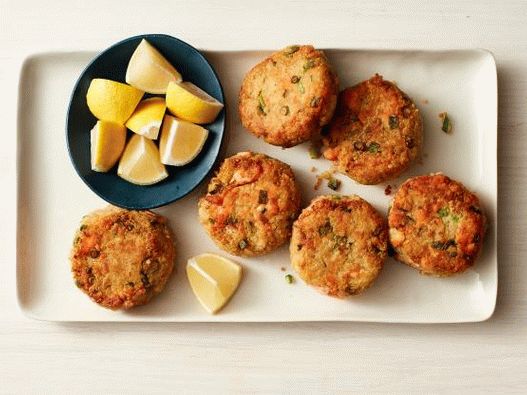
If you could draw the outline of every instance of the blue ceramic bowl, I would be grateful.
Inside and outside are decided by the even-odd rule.
[[[183,197],[197,187],[210,172],[214,165],[218,156],[223,138],[225,125],[225,109],[222,110],[214,122],[205,126],[209,131],[208,138],[200,154],[190,163],[182,167],[166,166],[169,176],[159,183],[148,186],[140,186],[132,184],[119,177],[115,167],[106,173],[99,173],[91,170],[90,153],[90,131],[97,121],[88,108],[86,101],[86,94],[92,78],[103,78],[124,82],[127,66],[132,54],[140,42],[144,38],[157,48],[180,73],[185,81],[190,81],[204,90],[221,102],[225,104],[224,96],[221,84],[214,70],[205,57],[195,48],[176,38],[161,34],[147,34],[129,38],[119,42],[102,52],[88,65],[79,78],[73,90],[67,115],[66,135],[69,154],[77,173],[93,192],[111,204],[130,209],[148,209],[166,205]],[[147,94],[143,98],[151,96]]]

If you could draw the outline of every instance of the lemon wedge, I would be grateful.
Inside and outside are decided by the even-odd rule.
[[[205,253],[189,259],[186,268],[187,276],[192,289],[195,295],[204,308],[208,311],[213,314],[220,310],[230,299],[236,290],[240,282],[242,274],[242,267],[228,259],[215,254]]]
[[[126,128],[122,125],[116,123],[104,121],[98,121],[91,131],[90,133],[91,149],[91,169],[98,172],[106,172],[112,168],[117,162],[124,148],[126,139]]]
[[[157,139],[165,111],[165,99],[158,97],[151,97],[153,98],[146,99],[140,102],[131,116],[126,123],[126,127],[136,133],[153,140]]]
[[[137,88],[149,93],[160,94],[166,93],[167,87],[170,81],[180,82],[182,79],[180,74],[165,58],[160,52],[147,41],[143,39],[134,52],[131,57],[128,65],[125,79],[127,83]]]
[[[141,135],[134,134],[128,143],[120,160],[117,173],[120,177],[132,183],[139,185],[149,185],[154,184],[162,180],[168,176],[165,166],[160,162],[159,153],[157,147],[153,141]]]
[[[208,130],[198,125],[185,121],[181,120],[169,115],[165,115],[160,140],[160,152],[161,162],[167,165],[182,166],[193,160],[199,153],[203,147],[208,135]]]
[[[92,80],[86,94],[88,107],[94,116],[101,120],[124,124],[131,115],[143,96],[144,92],[133,87],[125,84],[110,80],[97,78]]]
[[[184,120],[199,124],[204,124],[211,123],[217,116],[223,107],[223,104],[218,101],[200,88],[189,82],[184,82],[178,83],[174,82],[170,82],[167,89],[166,96],[167,107],[173,115]]]

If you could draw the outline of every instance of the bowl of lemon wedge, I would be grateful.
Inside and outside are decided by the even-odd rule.
[[[66,131],[67,144],[71,160],[78,174],[91,190],[109,203],[128,209],[148,209],[166,205],[187,195],[210,173],[220,152],[225,126],[224,94],[219,78],[211,65],[200,51],[181,40],[164,34],[145,34],[120,41],[102,52],[92,60],[81,74],[73,89],[67,114]]]

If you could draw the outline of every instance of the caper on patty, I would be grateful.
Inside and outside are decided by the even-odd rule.
[[[248,72],[243,81],[239,95],[239,113],[242,124],[257,137],[261,137],[268,143],[284,147],[290,147],[308,140],[320,131],[321,127],[329,122],[334,112],[338,91],[338,81],[323,52],[315,49],[310,45],[298,46],[294,45],[272,54]]]
[[[233,255],[244,256],[253,256],[265,254],[279,247],[290,238],[292,224],[298,214],[300,207],[300,193],[290,166],[278,160],[262,154],[250,152],[242,152],[225,159],[215,176],[209,183],[207,194],[198,201],[200,221],[210,236],[219,247]]]
[[[328,132],[323,141],[325,149],[324,156],[335,163],[336,169],[362,184],[377,184],[400,175],[420,154],[423,137],[423,128],[420,112],[410,98],[393,83],[383,80],[382,76],[377,74],[370,79],[352,87],[344,89],[339,96],[335,115],[328,128]]]
[[[132,211],[110,206],[104,209],[95,211],[83,217],[80,227],[76,233],[71,254],[71,268],[76,285],[98,304],[110,309],[129,308],[147,303],[152,297],[163,290],[172,272],[175,258],[174,240],[165,218],[150,211]]]
[[[422,273],[439,276],[448,276],[462,272],[473,265],[481,250],[486,223],[486,219],[477,196],[468,190],[459,182],[439,173],[411,178],[403,183],[393,198],[388,217],[390,242],[394,250],[396,259],[417,269]]]
[[[369,203],[357,196],[333,196],[329,195],[315,198],[308,207],[304,209],[294,224],[290,247],[291,264],[305,282],[325,294],[336,297],[343,297],[359,294],[371,285],[380,273],[387,254],[388,234],[386,221]]]

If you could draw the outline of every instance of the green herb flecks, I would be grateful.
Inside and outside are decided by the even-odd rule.
[[[311,159],[317,159],[321,157],[321,154],[320,149],[318,145],[314,143],[312,143],[309,149],[309,155]]]
[[[261,90],[258,95],[258,106],[257,106],[259,113],[265,116],[266,114],[267,116],[266,104],[263,97],[262,92]]]
[[[300,77],[296,75],[293,75],[290,80],[292,84],[296,84],[300,81]]]
[[[368,145],[368,152],[371,153],[376,153],[380,152],[380,144],[376,143],[377,142],[373,142]]]
[[[247,240],[243,239],[244,240],[241,240],[238,244],[239,249],[243,250],[244,249],[248,246],[248,244]]]
[[[346,236],[334,235],[333,240],[335,243],[334,247],[335,249],[340,247],[344,248],[348,248],[354,243]]]
[[[313,97],[310,102],[310,107],[314,108],[318,107],[321,101],[321,98],[319,97]]]
[[[335,191],[338,190],[341,184],[341,181],[335,178],[331,177],[328,180],[327,184],[328,188],[329,188]]]
[[[301,94],[304,94],[305,93],[305,89],[303,84],[301,80],[300,79],[297,85],[298,89]]]
[[[439,217],[443,218],[449,215],[450,211],[448,207],[441,207],[437,212],[437,213],[439,216]]]
[[[303,68],[304,72],[314,67],[315,67],[315,60],[313,59],[307,59],[303,66]]]
[[[260,190],[259,192],[258,203],[261,204],[266,204],[268,201],[268,192],[265,190]]]
[[[449,207],[445,206],[446,207],[443,207],[437,211],[438,216],[446,223],[450,221],[456,224],[460,221],[460,216],[450,211]]]
[[[398,128],[399,124],[399,120],[397,116],[393,115],[390,115],[389,118],[389,125],[390,129],[393,129]]]
[[[472,205],[468,207],[470,208],[469,209],[473,212],[477,214],[481,214],[482,212],[480,208],[476,206]]]
[[[450,119],[448,116],[447,112],[442,112],[444,113],[440,113],[439,116],[442,121],[442,125],[441,130],[446,133],[449,134],[452,132],[452,127],[453,127]]]
[[[445,242],[437,241],[433,241],[431,244],[432,248],[439,250],[444,250],[442,251],[448,250],[449,247],[456,246],[456,244],[455,240],[451,239]]]
[[[285,279],[288,284],[292,284],[294,281],[294,277],[290,274],[288,274],[284,276]]]
[[[229,215],[225,221],[225,224],[228,225],[233,225],[237,223],[237,220],[235,216],[233,215]]]
[[[284,49],[283,54],[289,57],[290,57],[300,49],[301,48],[297,45],[293,45]]]
[[[320,236],[324,236],[328,234],[332,231],[332,227],[329,221],[323,225],[319,227],[318,232]]]

